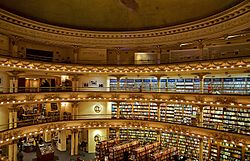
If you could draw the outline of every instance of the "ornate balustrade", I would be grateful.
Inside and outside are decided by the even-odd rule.
[[[92,128],[108,128],[112,127],[123,128],[148,129],[151,129],[157,131],[164,131],[172,133],[179,133],[185,135],[190,135],[195,136],[201,138],[213,140],[218,141],[224,141],[233,142],[237,144],[246,144],[244,145],[250,144],[250,139],[249,135],[247,135],[232,133],[199,127],[168,123],[153,121],[122,119],[111,119],[109,115],[86,115],[81,117],[81,119],[73,120],[59,121],[47,123],[43,123],[8,130],[0,132],[0,146],[3,145],[10,144],[14,140],[30,135],[31,136],[41,134],[52,131],[57,131],[69,129]]]

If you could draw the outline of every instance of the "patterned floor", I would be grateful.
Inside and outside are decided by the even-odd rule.
[[[55,151],[55,156],[53,161],[77,161],[77,157],[81,157],[79,158],[85,161],[94,161],[95,154],[92,153],[92,154],[81,152],[83,151],[79,151],[80,154],[77,156],[70,156],[70,155],[69,151],[63,152],[61,152],[57,150],[54,147]],[[23,161],[36,161],[36,154],[35,152],[27,153],[23,152],[24,156]]]

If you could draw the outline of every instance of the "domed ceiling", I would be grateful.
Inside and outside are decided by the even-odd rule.
[[[204,18],[228,9],[244,0],[0,0],[0,7],[6,10],[21,16],[38,21],[54,25],[78,29],[82,29],[98,31],[130,31],[152,29],[171,26],[185,23]]]

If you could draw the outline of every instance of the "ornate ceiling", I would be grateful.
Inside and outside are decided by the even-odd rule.
[[[58,0],[54,1],[48,0],[26,0],[22,1],[18,0],[0,0],[0,7],[6,10],[21,16],[31,19],[49,24],[78,29],[84,29],[98,31],[130,31],[168,27],[185,23],[205,18],[226,10],[234,6],[243,1],[244,0],[83,0]]]

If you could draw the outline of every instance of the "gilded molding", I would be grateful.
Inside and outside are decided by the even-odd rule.
[[[3,10],[0,10],[0,32],[8,34],[20,36],[26,39],[54,44],[83,46],[94,47],[110,47],[133,46],[145,46],[159,44],[169,44],[173,43],[190,41],[205,38],[217,37],[218,36],[248,28],[250,21],[249,4],[248,0],[245,1],[230,9],[216,15],[203,19],[181,25],[153,30],[149,30],[129,32],[99,32],[82,30],[78,30],[54,26],[30,20],[13,14]]]
[[[17,71],[22,70],[22,72],[27,71],[41,71],[57,73],[74,74],[102,74],[106,75],[113,72],[112,76],[116,77],[121,76],[121,72],[127,75],[137,75],[141,74],[150,76],[155,75],[155,73],[163,75],[167,75],[174,74],[176,75],[181,74],[195,73],[197,75],[207,73],[215,73],[219,71],[220,73],[238,71],[245,72],[249,71],[250,67],[250,57],[236,58],[227,59],[219,60],[211,60],[196,62],[187,62],[175,64],[153,65],[142,65],[138,67],[138,65],[119,66],[119,70],[116,65],[111,65],[105,68],[105,66],[101,65],[76,65],[72,64],[68,65],[66,64],[52,63],[42,62],[27,60],[23,60],[11,58],[1,57],[0,60],[0,67],[9,69]]]
[[[74,102],[86,102],[90,101],[99,102],[138,102],[136,101],[145,102],[163,103],[172,104],[194,105],[199,107],[206,106],[224,107],[231,108],[229,107],[240,108],[250,108],[250,103],[249,96],[244,96],[238,95],[237,97],[233,97],[230,95],[205,94],[189,93],[168,93],[162,92],[154,94],[147,92],[143,93],[143,97],[139,94],[131,92],[120,92],[116,91],[112,92],[106,91],[98,91],[98,94],[96,95],[96,91],[82,91],[80,92],[74,92],[72,96],[72,92],[62,92],[38,93],[30,95],[26,95],[18,93],[14,93],[6,95],[7,94],[0,94],[0,105],[12,105],[37,103],[50,102],[63,102],[67,101]],[[29,99],[31,95],[33,99]]]

